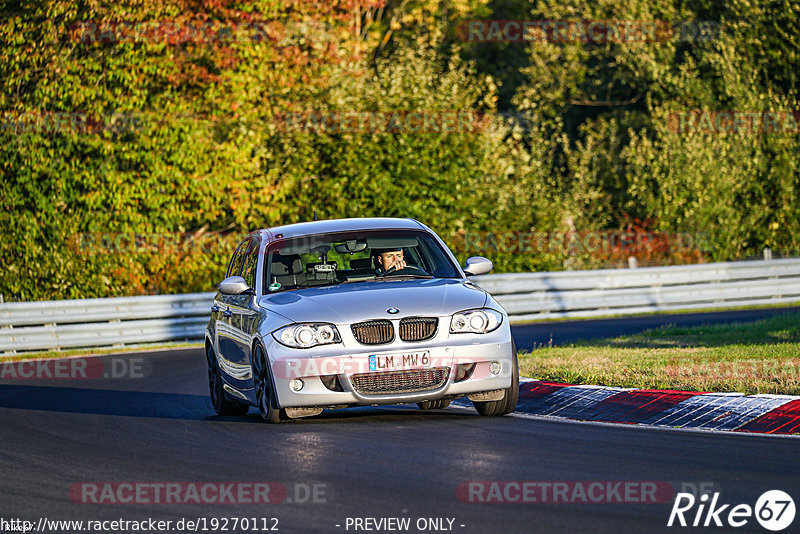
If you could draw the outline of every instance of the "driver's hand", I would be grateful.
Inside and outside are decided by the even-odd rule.
[[[387,270],[393,268],[398,271],[406,267],[406,263],[404,259],[400,258],[394,260],[394,262],[387,266]]]

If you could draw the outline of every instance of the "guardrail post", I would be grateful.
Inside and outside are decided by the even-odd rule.
[[[628,259],[628,267],[632,269],[637,268],[638,265],[637,258],[631,255]]]
[[[763,250],[763,259],[767,261],[772,260],[772,252],[770,248],[766,246]]]

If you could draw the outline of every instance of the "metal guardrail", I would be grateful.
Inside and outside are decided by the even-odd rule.
[[[476,282],[495,296],[514,321],[620,315],[660,311],[790,303],[800,303],[800,259],[772,260],[645,268],[485,275],[474,278]],[[193,294],[10,303],[0,304],[0,352],[8,353],[39,350],[113,346],[158,342],[202,340],[214,293]]]
[[[515,321],[537,320],[552,318],[580,318],[666,311],[794,303],[800,302],[800,259],[780,259],[764,261],[751,261],[645,268],[487,275],[478,278],[478,283],[495,296]]]
[[[210,307],[215,293],[198,293],[194,294],[147,296],[114,298],[24,302],[0,304],[0,352],[13,352],[92,347],[113,347],[153,342],[190,341],[202,340],[204,328],[210,318]]]

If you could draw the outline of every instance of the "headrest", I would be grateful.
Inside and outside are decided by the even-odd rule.
[[[274,254],[272,257],[271,276],[279,276],[294,275],[302,273],[302,262],[299,255],[282,255]]]

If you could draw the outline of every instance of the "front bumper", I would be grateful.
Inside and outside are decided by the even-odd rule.
[[[269,357],[278,403],[282,407],[400,404],[439,399],[445,397],[460,397],[476,393],[507,388],[511,385],[513,364],[512,341],[507,316],[497,330],[486,334],[450,334],[448,317],[440,317],[439,330],[434,338],[421,342],[404,342],[397,340],[393,343],[369,346],[358,343],[353,337],[348,325],[336,325],[342,338],[342,343],[306,349],[293,349],[280,344],[270,335],[264,337],[266,351]],[[421,391],[373,394],[358,388],[354,382],[354,375],[379,373],[370,369],[370,355],[417,353],[427,351],[431,359],[430,368],[447,369],[447,378],[441,386]],[[336,375],[343,391],[331,391],[319,377]],[[460,381],[456,380],[458,364],[474,365],[470,377]],[[293,391],[288,384],[297,377],[303,380],[301,391]],[[500,365],[495,367],[496,374],[491,371],[492,361]],[[403,372],[395,370],[382,372]]]

